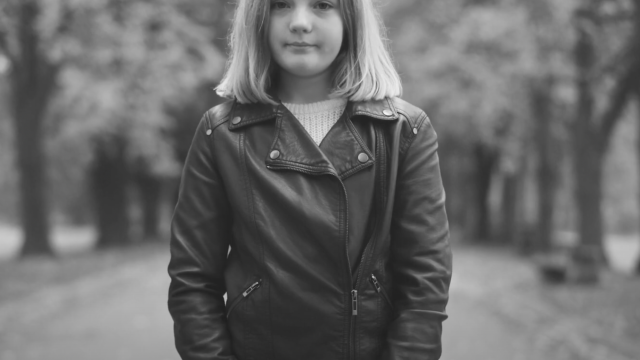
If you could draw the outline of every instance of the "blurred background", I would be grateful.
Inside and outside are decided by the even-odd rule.
[[[454,275],[443,340],[445,360],[607,359],[640,360],[640,211],[640,145],[640,0],[377,0],[387,27],[390,47],[405,86],[404,98],[427,111],[439,136],[439,151],[454,249]],[[172,322],[166,307],[169,226],[182,165],[200,115],[222,101],[212,90],[221,78],[227,56],[226,35],[236,3],[225,0],[0,0],[0,360],[42,359],[59,360],[179,359],[173,345]]]

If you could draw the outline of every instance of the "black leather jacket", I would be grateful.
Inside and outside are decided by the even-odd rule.
[[[389,359],[434,360],[440,358],[442,323],[447,317],[445,312],[452,267],[447,216],[437,153],[437,136],[426,113],[398,98],[379,101],[348,103],[345,112],[318,147],[300,123],[283,105],[245,105],[230,101],[208,110],[199,124],[183,171],[179,200],[172,220],[169,270],[170,280],[168,307],[173,318],[176,348],[183,359],[360,360]]]

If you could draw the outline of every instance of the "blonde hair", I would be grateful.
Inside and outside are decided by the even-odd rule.
[[[345,31],[342,48],[334,63],[335,67],[331,97],[343,97],[353,101],[379,100],[388,97],[400,96],[402,92],[400,78],[392,62],[386,43],[386,30],[371,0],[339,0],[340,8]],[[230,54],[222,81],[216,88],[217,94],[224,97],[237,99],[240,103],[276,103],[268,93],[272,84],[271,76],[276,68],[272,63],[267,36],[270,12],[270,0],[239,0],[229,38]]]

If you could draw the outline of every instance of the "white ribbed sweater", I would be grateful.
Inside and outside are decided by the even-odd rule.
[[[328,132],[341,116],[347,104],[347,100],[339,98],[314,103],[300,104],[283,103],[303,126],[315,142],[319,145]]]

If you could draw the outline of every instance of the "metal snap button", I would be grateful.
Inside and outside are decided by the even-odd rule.
[[[412,130],[414,134],[417,134],[418,133],[418,129],[417,128],[413,128],[413,130]]]
[[[270,158],[272,159],[276,159],[280,156],[280,152],[277,150],[273,150],[270,154]]]
[[[359,162],[364,163],[368,161],[369,159],[368,155],[364,153],[360,153],[358,156],[358,161],[361,161]]]
[[[235,125],[239,124],[241,122],[241,118],[237,116],[232,119],[232,124]]]
[[[212,134],[212,130],[210,129],[209,128],[206,132],[206,135],[211,135]]]
[[[393,112],[391,110],[387,109],[385,109],[384,111],[383,109],[383,114],[387,116],[389,116],[393,115]]]

